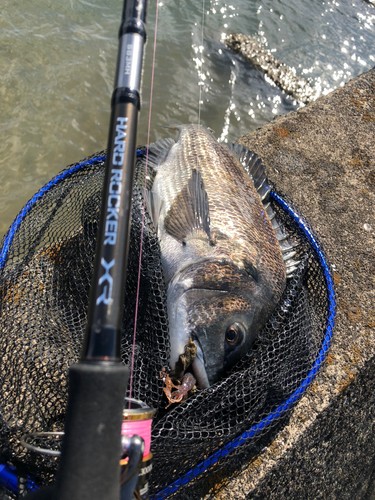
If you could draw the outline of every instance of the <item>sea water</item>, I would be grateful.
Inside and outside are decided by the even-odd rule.
[[[321,96],[375,66],[375,8],[363,0],[160,0],[150,142],[175,133],[156,126],[198,122],[213,129],[221,141],[233,141],[282,114],[298,109],[299,103],[287,95],[247,61],[229,51],[221,41],[226,33],[243,33],[253,37],[271,51],[273,56],[295,69],[296,74],[309,80]],[[1,0],[0,18],[0,236],[4,233],[20,209],[37,190],[68,164],[76,162],[106,147],[110,108],[117,52],[117,37],[122,9],[122,0],[41,0],[25,1]],[[148,34],[143,81],[142,105],[137,144],[146,144],[156,3],[149,0],[147,30]]]

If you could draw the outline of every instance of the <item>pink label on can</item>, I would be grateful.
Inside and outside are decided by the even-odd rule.
[[[122,435],[126,435],[130,437],[134,435],[138,435],[143,438],[145,443],[145,447],[143,457],[145,457],[150,453],[151,441],[151,431],[152,419],[147,420],[137,420],[123,421],[122,426],[122,432],[121,430]]]

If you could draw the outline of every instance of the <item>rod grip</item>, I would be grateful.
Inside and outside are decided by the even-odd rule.
[[[121,431],[123,404],[129,375],[129,369],[120,363],[81,363],[71,366],[69,373],[69,398],[65,426],[65,435],[63,443],[61,461],[56,485],[57,493],[56,500],[118,500],[120,492],[120,468],[119,461],[121,457]]]

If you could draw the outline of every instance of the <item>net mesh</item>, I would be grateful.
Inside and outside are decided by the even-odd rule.
[[[150,485],[153,498],[163,498],[178,490],[182,498],[200,498],[202,485],[223,484],[224,479],[239,471],[245,460],[255,453],[261,439],[268,436],[284,418],[315,374],[324,358],[333,326],[332,305],[334,299],[329,272],[322,252],[306,223],[296,217],[291,203],[282,204],[275,193],[272,205],[289,232],[298,243],[299,268],[289,281],[278,306],[249,353],[216,384],[189,397],[187,401],[167,408],[160,371],[168,366],[169,344],[165,286],[162,272],[158,239],[147,212],[144,225],[140,291],[132,396],[158,409],[154,419],[152,447],[154,462]],[[34,475],[42,483],[52,480],[59,460],[29,452],[19,442],[24,433],[63,430],[65,408],[67,401],[67,370],[79,357],[87,317],[88,295],[92,273],[104,172],[105,151],[68,167],[36,194],[20,213],[3,240],[0,258],[0,360],[0,384],[2,396],[0,403],[0,441],[3,459]],[[124,363],[130,362],[132,345],[143,204],[142,178],[135,182],[121,352]]]

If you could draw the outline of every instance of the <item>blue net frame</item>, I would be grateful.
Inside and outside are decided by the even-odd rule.
[[[281,404],[274,409],[265,417],[237,437],[226,444],[197,464],[166,487],[151,496],[151,500],[161,500],[173,494],[192,480],[198,477],[225,457],[227,457],[250,439],[262,432],[273,422],[287,412],[298,400],[303,394],[314,379],[325,359],[331,342],[335,322],[336,306],[334,287],[332,274],[321,246],[306,222],[292,206],[277,192],[272,191],[271,196],[273,200],[295,223],[308,241],[318,257],[324,276],[327,294],[328,312],[323,342],[311,369],[295,391]],[[7,261],[9,249],[23,221],[33,208],[52,188],[76,173],[98,163],[105,161],[106,155],[100,155],[72,166],[56,176],[36,193],[20,212],[9,229],[4,239],[0,254],[0,271],[2,271]],[[138,149],[137,154],[141,155],[144,151]],[[0,469],[0,483],[2,472]],[[9,477],[9,469],[6,473]]]

